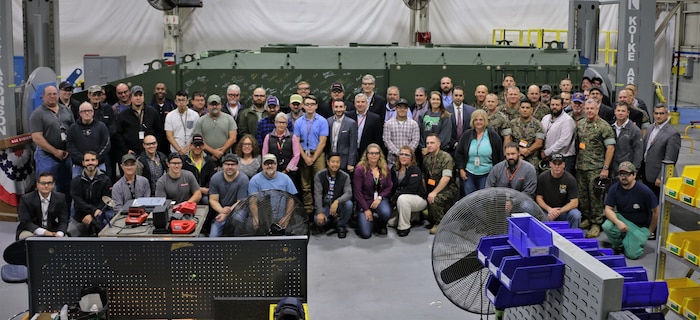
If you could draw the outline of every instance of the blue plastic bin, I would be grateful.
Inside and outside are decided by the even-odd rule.
[[[552,231],[541,222],[530,216],[513,216],[508,218],[509,224],[509,243],[524,257],[549,255],[553,246],[553,242]]]
[[[481,238],[477,247],[477,257],[480,262],[486,267],[488,267],[488,256],[492,247],[497,246],[509,245],[508,240],[508,235],[500,235],[498,236],[487,236]]]
[[[614,255],[612,256],[596,256],[595,258],[597,259],[606,265],[611,268],[622,267],[627,267],[625,257],[624,255]]]
[[[664,281],[642,281],[638,282],[623,283],[622,308],[651,307],[660,306],[666,304],[669,294],[667,283]]]
[[[627,283],[631,282],[648,281],[648,277],[646,269],[642,266],[629,266],[627,267],[617,267],[612,269],[624,277],[624,282]]]
[[[496,246],[492,247],[490,252],[487,257],[488,263],[488,269],[494,276],[499,277],[499,268],[502,262],[505,257],[514,256],[520,257],[517,251],[512,246],[508,245],[501,246]]]
[[[584,233],[582,229],[563,229],[559,230],[553,230],[557,233],[563,237],[567,239],[584,239]]]
[[[584,250],[592,256],[610,256],[614,255],[613,249],[609,248],[586,248],[582,250]]]
[[[554,231],[571,229],[569,223],[566,221],[546,221],[542,223],[544,224]]]
[[[539,291],[524,293],[517,293],[509,291],[497,278],[490,276],[487,282],[486,289],[486,295],[496,308],[503,309],[513,307],[540,304],[544,302],[546,295],[546,291]]]
[[[561,288],[563,281],[564,267],[564,263],[552,255],[546,256],[523,257],[515,256],[506,257],[501,261],[499,273],[499,279],[504,286],[512,292],[525,292],[547,290]]]
[[[598,240],[596,239],[590,239],[584,238],[582,239],[569,239],[570,242],[582,249],[595,248],[599,248]]]

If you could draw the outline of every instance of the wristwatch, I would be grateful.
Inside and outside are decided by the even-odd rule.
[[[609,166],[604,165],[603,168],[604,170],[608,170],[609,168]]]

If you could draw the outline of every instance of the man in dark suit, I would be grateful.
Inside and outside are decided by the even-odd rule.
[[[356,121],[357,127],[358,142],[357,143],[357,154],[360,155],[364,152],[368,145],[372,143],[378,143],[384,150],[385,148],[382,138],[383,134],[383,125],[384,123],[380,116],[368,110],[368,97],[363,93],[355,95],[355,111],[346,112],[346,116]]]
[[[678,158],[681,142],[680,133],[673,127],[669,123],[669,109],[663,104],[659,104],[654,107],[654,124],[649,127],[644,137],[644,158],[643,162],[644,170],[643,182],[659,197],[662,172],[663,161],[670,161],[675,164]]]
[[[36,185],[37,190],[23,195],[20,199],[18,212],[19,224],[17,228],[16,237],[18,240],[33,236],[45,236],[62,237],[66,235],[69,221],[69,213],[64,194],[57,192],[52,192],[55,183],[54,176],[48,172],[44,172],[39,175]]]
[[[353,103],[350,101],[346,100],[345,94],[345,90],[343,84],[339,82],[334,82],[330,89],[330,99],[325,102],[317,108],[317,113],[325,118],[332,117],[334,114],[333,105],[334,101],[339,99],[345,101],[346,111],[354,111],[355,109]]]
[[[452,137],[450,143],[451,149],[453,151],[462,134],[464,132],[471,128],[470,124],[471,116],[475,108],[462,102],[464,102],[464,89],[459,86],[455,86],[452,92],[453,96],[451,105],[445,106],[447,111],[451,112],[452,130]],[[459,120],[461,123],[458,122],[457,115],[461,116]]]
[[[345,115],[346,109],[346,102],[341,98],[333,100],[333,108],[334,115],[327,118],[329,129],[329,142],[326,146],[328,152],[335,152],[339,154],[341,158],[341,169],[347,172],[353,172],[357,159],[357,126],[356,122]]]
[[[362,77],[362,90],[367,98],[367,105],[370,111],[378,115],[383,119],[384,110],[386,106],[387,100],[382,96],[377,94],[375,90],[375,77],[370,74],[368,74]]]

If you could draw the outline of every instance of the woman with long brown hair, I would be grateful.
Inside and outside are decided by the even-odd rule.
[[[420,146],[423,155],[427,154],[425,140],[428,134],[433,133],[437,134],[441,142],[441,150],[449,152],[453,143],[451,143],[452,133],[452,127],[451,114],[445,109],[440,92],[436,91],[432,91],[430,94],[429,101],[430,106],[419,120],[418,124],[421,131]]]
[[[389,220],[389,226],[397,226],[397,235],[403,237],[409,234],[411,226],[411,221],[418,219],[418,213],[414,217],[412,213],[417,213],[427,208],[427,193],[425,189],[422,171],[417,164],[414,152],[410,146],[404,145],[399,149],[398,160],[391,170],[394,189],[392,193],[391,203],[396,206],[398,216]]]
[[[245,134],[239,141],[236,150],[239,162],[239,171],[245,173],[250,178],[261,170],[261,152],[257,141],[252,134]]]
[[[371,237],[373,228],[377,230],[380,235],[387,235],[386,224],[391,214],[391,209],[388,198],[391,193],[393,185],[387,163],[379,145],[372,143],[366,149],[360,161],[355,168],[353,186],[353,191],[355,199],[360,210],[358,214],[358,235],[362,238],[367,239]]]

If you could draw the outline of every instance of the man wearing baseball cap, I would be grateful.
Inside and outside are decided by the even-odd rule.
[[[126,154],[121,159],[121,164],[120,164],[123,174],[121,178],[113,185],[111,196],[117,205],[113,208],[115,212],[121,211],[126,202],[130,200],[142,197],[150,197],[151,195],[150,182],[144,177],[136,174],[137,168],[137,159],[135,155],[131,154]]]
[[[58,104],[67,107],[73,114],[75,119],[77,120],[79,116],[78,114],[79,110],[80,102],[72,97],[73,92],[74,88],[73,84],[67,81],[64,81],[59,84],[59,97]]]
[[[651,190],[642,183],[637,183],[636,178],[637,169],[631,162],[625,161],[618,166],[619,180],[610,187],[605,202],[605,215],[608,220],[603,223],[602,228],[610,241],[615,252],[623,252],[626,257],[632,259],[638,259],[644,252],[644,247],[647,240],[655,238],[655,233],[659,211],[657,198]]]
[[[339,99],[343,100],[345,103],[347,111],[354,111],[355,109],[353,103],[345,99],[345,90],[343,84],[339,82],[334,82],[330,89],[330,98],[323,103],[323,104],[318,107],[317,113],[326,119],[334,115],[333,106],[333,102]]]
[[[210,180],[217,170],[217,163],[208,155],[204,151],[204,140],[201,134],[193,134],[189,147],[189,151],[186,155],[182,155],[183,163],[183,169],[192,172],[199,184],[199,190],[203,194],[199,204],[209,204],[209,190]]]
[[[260,145],[263,141],[265,136],[275,130],[275,125],[274,121],[277,114],[280,110],[280,105],[279,101],[277,97],[272,95],[267,98],[266,104],[267,116],[259,120],[257,124],[257,132],[256,139]],[[291,123],[292,122],[288,122],[288,129],[293,132],[293,127]]]
[[[296,121],[304,115],[303,108],[302,109],[303,100],[302,96],[298,94],[294,94],[290,96],[290,100],[289,104],[290,112],[287,116],[290,121],[291,119],[292,127]]]
[[[142,143],[147,135],[153,135],[157,140],[159,136],[164,139],[163,127],[157,111],[152,108],[147,108],[144,103],[144,90],[140,85],[136,85],[131,88],[131,107],[121,112],[117,118],[116,125],[116,133],[114,136],[114,148],[115,146],[121,156],[128,153],[140,155],[144,150]]]
[[[538,177],[537,182],[536,196],[535,200],[547,215],[549,221],[568,221],[570,228],[574,229],[578,228],[581,220],[581,213],[578,209],[578,199],[579,195],[577,183],[575,177],[570,173],[565,170],[566,165],[563,154],[557,153],[551,156],[549,161],[550,169],[541,173]]]
[[[577,92],[572,95],[571,102],[571,111],[568,112],[569,116],[577,122],[585,117],[583,110],[583,105],[586,99],[584,94],[581,92]]]
[[[237,131],[238,127],[233,117],[221,111],[221,98],[217,95],[213,94],[208,97],[207,101],[209,113],[199,118],[195,126],[193,134],[199,134],[203,137],[204,143],[203,149],[216,161],[220,160],[232,147],[236,141],[237,137]]]
[[[248,190],[249,180],[247,175],[241,173],[238,169],[238,159],[235,154],[231,153],[225,155],[222,161],[222,170],[216,173],[211,179],[209,191],[210,197],[209,201],[211,209],[207,218],[211,223],[209,237],[217,237],[221,236],[222,230],[227,218],[232,212],[234,207],[241,201],[248,197]]]

